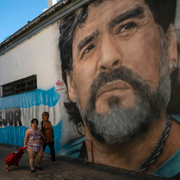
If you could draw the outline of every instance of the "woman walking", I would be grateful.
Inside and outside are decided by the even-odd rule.
[[[44,151],[47,145],[49,146],[52,160],[52,164],[59,164],[55,161],[55,157],[54,142],[54,137],[53,128],[50,121],[48,120],[49,118],[49,113],[47,112],[43,112],[42,115],[43,122],[42,120],[40,124],[40,129],[41,135],[44,141],[44,144],[43,149]]]
[[[26,131],[24,141],[24,147],[26,147],[26,149],[29,155],[29,161],[32,174],[33,173],[35,172],[34,167],[36,155],[38,156],[36,167],[37,169],[41,170],[43,169],[39,166],[43,156],[43,149],[42,144],[43,142],[41,138],[41,134],[39,129],[38,126],[38,120],[36,119],[32,119],[31,122],[31,127]]]

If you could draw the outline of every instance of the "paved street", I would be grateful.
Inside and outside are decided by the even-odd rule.
[[[18,169],[14,166],[10,166],[10,169],[7,173],[4,168],[5,166],[5,158],[12,152],[17,151],[18,147],[4,144],[0,144],[0,180],[56,180],[110,180],[165,180],[165,178],[160,178],[143,174],[132,172],[128,172],[128,171],[117,168],[106,166],[99,165],[95,164],[84,164],[83,161],[60,156],[55,157],[58,163],[59,161],[59,165],[55,165],[51,164],[51,160],[49,155],[46,155],[43,159],[41,166],[43,169],[42,171],[38,170],[34,173],[30,173],[29,160],[28,154],[25,150],[25,154],[22,157],[19,163],[19,167]]]

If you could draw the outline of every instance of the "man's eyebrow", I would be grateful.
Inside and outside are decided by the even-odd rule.
[[[99,31],[97,30],[98,31],[94,32],[90,35],[86,37],[80,41],[77,47],[78,51],[78,54],[83,48],[84,47],[89,43],[96,37],[99,35]]]
[[[128,19],[137,17],[141,18],[145,17],[144,13],[145,11],[143,7],[138,4],[136,6],[131,9],[122,14],[119,15],[112,20],[110,21],[109,26],[112,27],[113,27],[118,24]]]

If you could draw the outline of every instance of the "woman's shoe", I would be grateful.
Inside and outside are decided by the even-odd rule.
[[[42,169],[39,165],[39,167],[36,166],[37,169],[42,170]]]
[[[34,168],[32,171],[31,169],[31,173],[35,173],[35,172]]]
[[[55,161],[53,161],[52,164],[59,165],[57,164],[60,164]]]

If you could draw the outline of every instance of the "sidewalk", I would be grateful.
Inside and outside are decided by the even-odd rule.
[[[7,173],[4,168],[5,164],[5,158],[12,152],[17,151],[18,147],[10,145],[0,144],[0,180],[165,180],[165,178],[161,178],[133,172],[131,172],[117,168],[106,166],[94,164],[84,164],[83,161],[66,157],[56,156],[56,161],[59,162],[59,165],[55,165],[51,164],[51,159],[49,155],[45,155],[45,156],[41,165],[43,171],[37,170],[35,174],[30,172],[29,161],[28,152],[24,151],[25,152],[21,159],[19,163],[19,167],[17,170],[14,166],[10,166],[10,169]]]

